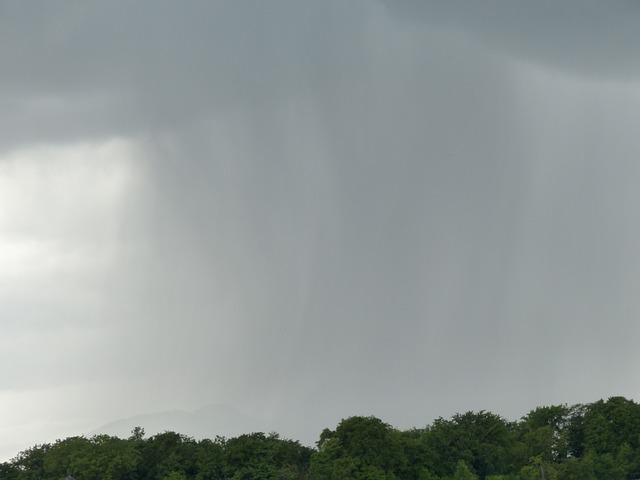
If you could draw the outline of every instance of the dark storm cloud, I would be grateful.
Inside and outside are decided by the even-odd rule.
[[[384,1],[390,13],[401,19],[412,23],[424,22],[436,28],[454,29],[466,36],[479,39],[494,48],[526,61],[537,62],[560,70],[573,71],[588,76],[600,78],[620,78],[637,77],[640,73],[640,54],[636,47],[640,39],[637,27],[640,17],[640,7],[633,1],[601,2],[596,0],[578,1],[559,1],[548,0],[532,2],[524,0],[493,0],[478,2],[459,0],[448,2],[423,2],[418,0]]]
[[[279,2],[273,5],[257,2],[192,2],[187,6],[161,0],[151,8],[144,4],[131,5],[127,2],[70,2],[56,3],[32,2],[27,5],[17,2],[3,2],[0,23],[0,56],[3,62],[2,101],[8,114],[3,144],[16,142],[34,133],[43,139],[54,140],[58,137],[74,139],[81,135],[100,135],[178,126],[197,117],[243,104],[250,105],[276,101],[353,69],[352,61],[358,64],[361,39],[358,34],[364,19],[356,7],[334,9],[329,2]]]

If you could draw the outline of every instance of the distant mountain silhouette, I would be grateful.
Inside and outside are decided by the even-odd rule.
[[[210,404],[192,412],[178,410],[139,415],[111,422],[92,431],[87,435],[105,434],[122,438],[128,438],[135,426],[143,427],[147,437],[166,431],[172,431],[199,439],[207,438],[214,439],[217,435],[229,438],[252,432],[268,432],[276,430],[265,422],[245,414],[226,404]]]

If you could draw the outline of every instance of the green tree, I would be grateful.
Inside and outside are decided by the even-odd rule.
[[[478,480],[478,476],[474,473],[464,460],[459,460],[457,463],[454,471],[453,480]]]
[[[452,475],[459,460],[463,460],[482,478],[491,475],[495,475],[509,472],[512,468],[511,461],[514,438],[512,425],[500,416],[484,411],[455,414],[449,421],[441,418],[436,419],[431,429],[429,437],[431,446],[438,454],[434,473],[441,477]]]
[[[591,463],[585,459],[572,457],[567,459],[561,463],[557,465],[558,475],[558,480],[596,480]]]
[[[163,476],[162,480],[187,480],[187,477],[185,473],[180,472],[172,472]]]
[[[386,471],[391,471],[398,462],[399,446],[397,437],[393,433],[392,427],[375,417],[354,416],[341,421],[335,430],[335,435],[345,455],[354,458],[361,465],[374,466]]]
[[[297,441],[281,439],[278,434],[274,433],[267,435],[263,433],[252,433],[227,440],[225,444],[225,475],[230,478],[239,479],[262,478],[277,478],[283,475],[290,475],[294,471],[299,475],[306,472],[312,450],[303,446]]]
[[[555,405],[557,406],[538,407],[522,419],[519,425],[521,437],[527,448],[527,457],[539,456],[548,462],[564,460],[569,454],[569,429],[571,409],[565,405]]]
[[[145,436],[145,429],[139,426],[137,426],[132,429],[131,434],[129,438],[130,441],[135,442],[141,442],[143,441]]]
[[[78,480],[128,480],[134,478],[139,456],[132,442],[107,435],[97,435],[90,439],[80,436],[57,441],[49,450],[44,460],[44,468],[47,478],[57,479],[72,476]]]
[[[311,456],[310,463],[309,476],[310,480],[355,480],[358,475],[358,466],[354,458],[345,455],[340,446],[337,438],[329,438],[323,440],[318,450]]]
[[[167,431],[150,437],[139,446],[140,459],[137,472],[139,478],[160,479],[173,473],[183,473],[189,478],[193,478],[196,473],[196,463],[195,454],[197,447],[197,443],[193,438],[175,432]]]
[[[326,429],[322,432],[318,445],[318,451],[311,457],[310,478],[318,480],[377,478],[383,475],[385,479],[391,479],[396,477],[395,472],[403,467],[406,463],[402,447],[401,436],[389,425],[374,417],[353,416],[342,420],[333,432]]]
[[[205,439],[199,442],[195,455],[195,459],[197,468],[197,472],[195,480],[224,480],[225,452],[225,439],[217,436],[215,440]]]
[[[21,473],[20,480],[38,480],[47,478],[46,473],[44,468],[45,464],[45,459],[52,447],[49,443],[45,444],[37,445],[19,453],[12,463]]]
[[[435,478],[433,472],[437,457],[437,453],[433,448],[429,440],[430,432],[428,428],[418,429],[413,428],[405,431],[396,431],[395,434],[398,438],[397,442],[399,445],[400,452],[396,458],[396,465],[393,471],[397,477],[406,480],[422,480]]]
[[[17,466],[9,462],[5,462],[0,464],[0,479],[5,480],[20,480],[20,471]]]
[[[529,460],[529,465],[522,468],[520,472],[520,475],[523,480],[557,480],[557,472],[550,462],[545,461],[541,456],[534,456]]]

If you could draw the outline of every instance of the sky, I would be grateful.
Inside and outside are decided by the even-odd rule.
[[[432,2],[396,0],[76,1],[0,0],[0,459],[9,459],[28,446],[89,432],[109,422],[140,414],[223,405],[270,424],[283,435],[312,446],[322,430],[351,415],[374,415],[399,428],[419,427],[459,412],[487,410],[515,420],[539,405],[586,403],[617,395],[639,399],[640,331],[640,218],[640,135],[640,7],[634,2],[493,0]]]

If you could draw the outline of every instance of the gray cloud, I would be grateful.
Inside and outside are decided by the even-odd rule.
[[[544,1],[538,2],[493,0],[480,3],[458,0],[444,4],[408,0],[399,2],[384,1],[388,11],[400,19],[413,23],[426,22],[436,28],[453,29],[464,35],[481,40],[490,46],[522,60],[535,62],[560,70],[573,71],[590,77],[628,79],[636,78],[640,70],[640,57],[635,47],[639,40],[636,26],[640,15],[640,10],[634,2],[625,1],[607,5],[597,1]]]
[[[634,189],[638,90],[625,67],[637,54],[613,48],[626,38],[621,32],[588,58],[570,55],[600,41],[600,22],[590,30],[595,4],[581,4],[584,14],[564,23],[557,7],[487,3],[485,9],[457,4],[295,2],[139,3],[3,3],[0,12],[0,59],[9,73],[1,79],[0,151],[13,153],[38,144],[52,148],[119,137],[132,148],[113,155],[130,168],[131,182],[109,209],[75,184],[77,208],[60,204],[56,218],[66,228],[25,230],[15,222],[1,232],[62,240],[72,251],[114,252],[100,267],[67,272],[60,269],[17,292],[10,277],[2,284],[3,337],[14,347],[3,351],[3,363],[17,362],[0,380],[5,391],[63,389],[95,424],[79,426],[61,406],[38,411],[42,418],[57,418],[86,431],[118,416],[226,402],[282,426],[284,433],[311,443],[322,428],[349,414],[373,413],[402,426],[417,426],[458,411],[483,408],[514,417],[541,403],[587,401],[614,394],[635,395],[624,366],[635,364],[634,281],[640,269],[632,254],[639,233],[631,220],[640,199]],[[99,187],[110,176],[91,171],[85,182]],[[22,212],[29,226],[45,220],[30,210]],[[93,302],[69,303],[74,291]],[[611,22],[623,18],[621,7],[611,10]],[[108,232],[99,228],[103,217],[114,224]],[[628,82],[602,81],[624,75]]]
[[[339,75],[347,74],[358,62],[364,18],[356,6],[338,9],[328,2],[280,2],[273,6],[254,2],[193,2],[187,7],[170,2],[157,2],[152,10],[146,5],[131,6],[125,2],[90,2],[83,5],[70,1],[53,6],[34,2],[26,6],[13,1],[6,4],[0,31],[6,73],[2,79],[3,99],[13,120],[2,143],[19,140],[26,128],[51,141],[58,136],[72,139],[84,135],[155,130],[160,127],[175,128],[196,118],[244,105],[277,101]]]

